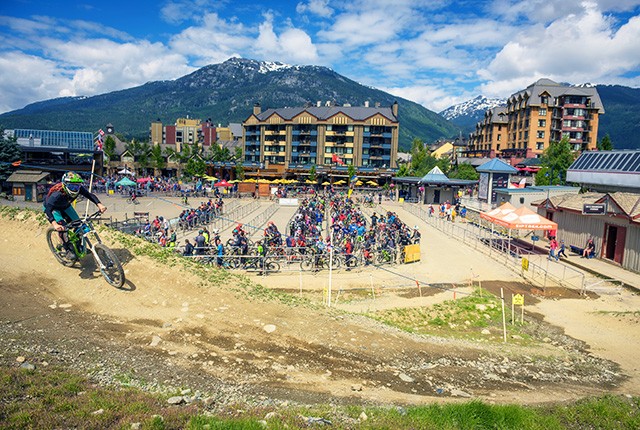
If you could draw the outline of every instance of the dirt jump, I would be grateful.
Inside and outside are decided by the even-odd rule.
[[[254,401],[317,403],[420,404],[474,398],[490,402],[532,404],[570,400],[605,393],[640,394],[637,358],[640,342],[640,301],[637,295],[619,288],[584,296],[560,292],[552,297],[537,297],[535,288],[521,282],[489,258],[424,228],[423,242],[439,245],[427,251],[458,262],[453,275],[433,259],[433,285],[424,285],[419,294],[416,289],[374,287],[375,300],[350,288],[369,284],[369,273],[337,273],[332,281],[341,298],[329,309],[322,300],[326,279],[310,276],[304,280],[305,292],[299,293],[297,275],[249,278],[243,274],[227,272],[160,251],[155,245],[103,228],[100,234],[123,263],[127,282],[120,290],[106,284],[90,258],[74,268],[64,267],[54,259],[43,237],[47,226],[28,211],[0,210],[1,245],[0,250],[0,290],[4,301],[0,309],[0,362],[13,367],[20,356],[36,366],[59,365],[85,374],[101,384],[125,384],[160,393],[185,388],[207,394],[220,404]],[[447,277],[457,278],[459,296],[472,293],[463,280],[469,277],[470,260],[476,266],[476,282],[481,281],[486,294],[499,294],[500,288],[524,293],[529,337],[511,336],[504,343],[501,332],[491,329],[478,338],[418,334],[399,329],[364,314],[377,310],[422,308],[453,299]],[[425,268],[410,268],[418,273]]]

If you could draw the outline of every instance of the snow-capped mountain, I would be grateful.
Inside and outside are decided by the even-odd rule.
[[[452,106],[440,112],[439,114],[465,131],[473,131],[477,122],[481,120],[487,110],[498,106],[502,106],[506,105],[506,99],[490,98],[482,96],[478,96],[475,98]]]
[[[506,105],[506,99],[490,98],[482,96],[478,96],[475,98],[452,106],[438,113],[449,120],[454,120],[460,117],[484,115],[487,110],[497,106],[501,106]]]

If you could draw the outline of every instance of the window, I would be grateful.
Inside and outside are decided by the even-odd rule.
[[[548,104],[548,96],[541,96],[541,103],[544,104]]]
[[[546,116],[547,114],[547,109],[545,108],[540,108],[538,112],[539,116]]]
[[[545,132],[543,131],[537,131],[537,138],[540,139],[544,139],[545,137]]]
[[[502,135],[500,134],[498,134],[497,137],[497,141],[501,141],[501,139]]]
[[[545,119],[542,119],[538,120],[538,127],[546,127],[546,121]]]
[[[539,150],[544,150],[544,142],[537,142],[536,145],[536,149]]]

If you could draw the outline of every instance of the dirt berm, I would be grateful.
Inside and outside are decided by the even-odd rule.
[[[245,401],[314,403],[319,402],[385,404],[416,404],[473,397],[498,402],[535,403],[571,399],[615,390],[626,379],[615,363],[593,356],[584,343],[564,335],[562,330],[539,323],[547,342],[535,342],[528,346],[496,341],[477,342],[411,335],[361,316],[307,302],[261,287],[242,275],[230,274],[159,253],[153,258],[144,253],[154,252],[152,246],[110,231],[102,231],[103,238],[122,259],[128,281],[123,289],[115,289],[104,282],[90,258],[81,267],[65,268],[54,259],[45,242],[46,225],[38,223],[29,212],[15,212],[10,218],[7,211],[0,213],[0,291],[3,299],[0,309],[0,344],[2,365],[15,365],[18,355],[37,366],[62,365],[84,373],[104,384],[124,383],[155,391],[190,388],[213,398],[218,405]]]

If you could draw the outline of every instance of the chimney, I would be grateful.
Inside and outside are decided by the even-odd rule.
[[[380,106],[380,102],[375,102],[375,105],[373,105],[377,108],[381,107]]]
[[[257,116],[258,115],[261,113],[261,108],[260,103],[255,103],[253,109],[253,114]]]
[[[369,102],[368,100],[364,102],[364,107],[368,108],[369,106]]]
[[[397,118],[398,114],[398,102],[396,101],[395,100],[392,106],[392,111],[393,115]]]
[[[321,107],[322,103],[321,101],[317,101],[316,105],[317,107]]]

